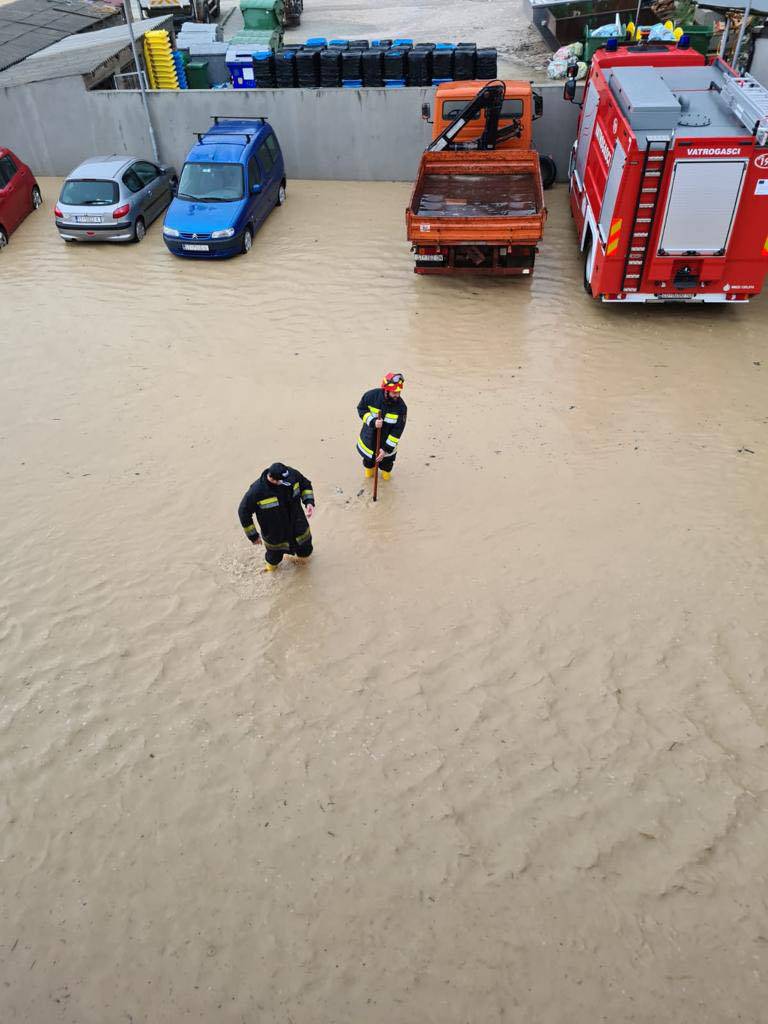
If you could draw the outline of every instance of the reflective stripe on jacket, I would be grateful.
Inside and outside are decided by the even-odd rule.
[[[238,511],[239,520],[248,538],[253,542],[259,539],[259,532],[253,521],[254,515],[261,531],[261,537],[267,550],[290,552],[311,539],[311,532],[304,510],[305,505],[316,504],[311,482],[298,471],[290,467],[286,467],[288,471],[285,484],[273,485],[268,482],[266,469],[251,486],[241,501]]]
[[[407,406],[401,397],[391,395],[379,387],[365,393],[358,404],[357,411],[362,423],[362,428],[357,444],[359,453],[369,459],[375,457],[376,433],[375,421],[380,415],[383,420],[381,432],[381,445],[385,452],[385,456],[391,456],[397,452],[398,446],[406,425],[407,413]]]

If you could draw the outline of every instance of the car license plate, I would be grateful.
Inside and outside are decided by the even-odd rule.
[[[77,216],[77,223],[90,224],[98,224],[102,223],[102,218],[97,216]]]
[[[210,247],[206,244],[191,244],[184,243],[182,246],[183,250],[187,251],[191,251],[208,252]]]

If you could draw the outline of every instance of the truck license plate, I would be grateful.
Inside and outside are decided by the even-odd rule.
[[[443,262],[444,256],[440,254],[417,254],[416,258],[418,262],[422,262],[426,261],[431,262]]]
[[[210,247],[206,244],[185,244],[181,245],[183,249],[187,251],[193,251],[208,252]]]

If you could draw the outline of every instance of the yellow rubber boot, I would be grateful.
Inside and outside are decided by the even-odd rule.
[[[265,563],[265,566],[264,571],[267,572],[273,572],[277,570],[278,569],[278,565],[273,565],[269,563]]]
[[[364,467],[364,471],[366,479],[367,478],[372,478],[374,474],[374,470],[375,469],[371,468]]]
[[[381,473],[383,479],[385,480],[389,480],[392,475],[392,471],[388,472],[382,470]]]

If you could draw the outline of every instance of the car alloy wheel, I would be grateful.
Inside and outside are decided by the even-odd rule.
[[[0,251],[8,244],[8,237],[4,230],[5,229],[0,228]]]
[[[243,254],[246,254],[251,250],[253,238],[251,228],[247,227],[244,232],[243,239],[242,248]]]
[[[42,196],[39,188],[35,186],[32,191],[32,202],[34,210],[39,209],[42,205]]]
[[[135,231],[134,236],[137,243],[141,242],[145,236],[146,232],[144,221],[140,218],[135,222]]]
[[[285,185],[281,184],[279,188],[278,193],[277,205],[282,206],[286,201],[286,190]]]

